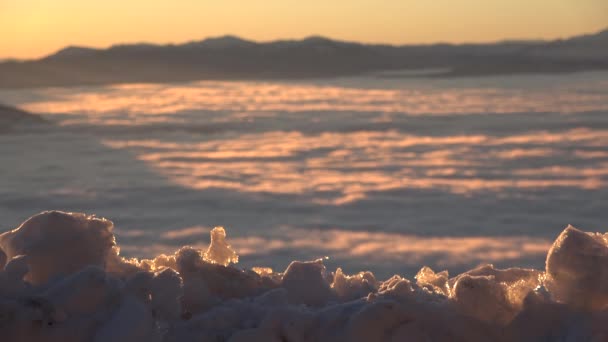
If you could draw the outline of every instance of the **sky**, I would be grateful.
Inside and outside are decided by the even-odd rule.
[[[69,45],[104,47],[119,43],[178,43],[228,34],[234,34],[248,39],[265,41],[283,38],[301,38],[312,35],[321,35],[336,39],[393,44],[450,42],[484,42],[508,39],[552,39],[593,32],[608,28],[608,1],[604,0],[305,0],[170,0],[0,0],[0,58],[33,58],[42,57]]]

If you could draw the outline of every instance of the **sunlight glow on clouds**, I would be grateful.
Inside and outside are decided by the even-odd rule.
[[[608,164],[604,150],[608,143],[608,131],[601,128],[576,128],[576,113],[608,110],[608,88],[603,81],[586,82],[565,87],[559,84],[524,89],[504,87],[408,87],[375,86],[355,88],[339,84],[318,86],[314,84],[235,82],[199,82],[177,85],[140,84],[70,89],[44,89],[34,91],[47,100],[24,103],[23,107],[35,112],[56,113],[62,118],[61,125],[98,125],[120,129],[146,129],[165,126],[188,130],[194,135],[172,139],[105,138],[102,142],[106,147],[128,151],[174,184],[197,190],[219,188],[248,193],[266,193],[305,196],[315,203],[341,205],[366,198],[370,193],[406,189],[437,189],[463,195],[479,192],[499,192],[511,189],[542,189],[558,187],[571,187],[581,189],[601,189],[608,184]],[[551,132],[545,128],[503,136],[487,134],[456,134],[442,135],[434,128],[429,133],[403,132],[411,126],[407,118],[440,116],[479,115],[508,113],[557,113],[568,116],[573,123],[566,129]],[[383,125],[381,130],[369,129],[373,123]],[[352,130],[344,128],[344,122],[355,126]],[[244,130],[239,135],[236,123]],[[294,122],[302,131],[294,130]]]
[[[58,88],[39,91],[50,100],[28,103],[24,107],[33,112],[48,113],[88,114],[87,118],[95,123],[127,125],[131,123],[143,124],[148,120],[158,121],[180,118],[175,116],[156,118],[150,116],[200,109],[208,111],[232,111],[237,117],[242,112],[255,116],[260,115],[269,116],[276,112],[335,111],[402,113],[423,115],[484,113],[553,112],[566,113],[608,109],[608,92],[603,88],[596,88],[596,84],[582,84],[574,88],[561,89],[558,84],[536,89],[464,87],[440,89],[421,86],[410,88],[354,88],[338,85],[319,86],[310,84],[247,82],[221,82],[203,81],[180,85],[139,84],[84,88],[80,91]],[[226,117],[224,121],[230,121],[232,117]]]
[[[575,144],[585,147],[608,145],[608,131],[572,130],[559,135],[540,132],[503,138],[480,135],[443,137],[415,136],[394,132],[325,133],[306,137],[300,133],[276,132],[243,136],[237,141],[216,141],[194,144],[166,144],[156,141],[105,141],[106,145],[113,148],[126,148],[136,152],[138,158],[182,186],[196,189],[223,188],[247,192],[261,192],[295,194],[317,194],[316,201],[322,203],[341,204],[364,198],[368,192],[402,189],[428,189],[441,188],[456,193],[468,193],[476,191],[498,191],[510,188],[575,187],[586,189],[605,187],[608,176],[608,161],[588,167],[535,167],[526,165],[525,160],[551,158],[560,153],[560,146]],[[535,145],[550,146],[524,153],[520,150]],[[508,165],[515,163],[509,167],[487,170],[483,165]]]

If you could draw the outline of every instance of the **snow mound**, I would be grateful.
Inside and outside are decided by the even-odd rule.
[[[329,273],[321,260],[292,262],[283,273],[262,267],[246,270],[237,268],[238,256],[226,241],[226,231],[219,226],[211,231],[211,243],[207,252],[184,246],[172,255],[160,255],[153,259],[125,259],[119,256],[111,221],[84,214],[49,211],[33,216],[15,229],[0,235],[0,334],[2,341],[157,341],[161,342],[202,341],[530,341],[546,340],[589,341],[605,340],[608,336],[608,248],[608,235],[586,233],[570,226],[563,231],[549,251],[545,270],[514,268],[501,270],[487,264],[451,278],[447,271],[437,272],[424,266],[412,281],[397,275],[383,281],[378,279],[369,271],[347,276],[340,268]]]

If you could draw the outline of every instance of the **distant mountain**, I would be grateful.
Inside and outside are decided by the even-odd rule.
[[[444,44],[396,46],[339,41],[318,36],[314,36],[299,40],[282,40],[270,42],[253,42],[229,35],[176,45],[135,44],[114,46],[104,49],[70,46],[42,59],[29,61],[12,61],[0,63],[0,87],[64,86],[73,85],[136,82],[167,82],[209,79],[285,79],[342,76],[405,69],[440,69],[448,71],[435,76],[448,77],[519,73],[545,73],[608,69],[608,30],[599,33],[552,41],[506,41],[488,44]]]
[[[182,45],[185,47],[193,47],[215,49],[238,48],[245,48],[254,46],[257,43],[250,41],[248,41],[238,37],[230,35],[220,37],[208,38],[199,42],[196,42]]]
[[[74,46],[69,46],[62,49],[50,56],[46,59],[54,59],[71,58],[86,57],[91,55],[100,50],[97,49],[84,47]]]
[[[541,56],[548,58],[565,59],[569,60],[574,59],[592,61],[602,61],[606,62],[608,59],[608,30],[604,30],[596,34],[579,36],[564,40],[559,40],[541,44],[535,48],[534,55]]]
[[[608,29],[607,29],[594,34],[583,35],[571,38],[570,41],[575,42],[599,43],[604,44],[608,44]]]

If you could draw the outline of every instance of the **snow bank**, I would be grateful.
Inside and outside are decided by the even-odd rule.
[[[546,271],[516,268],[501,270],[487,264],[451,278],[446,271],[438,272],[424,266],[412,281],[397,275],[387,280],[378,280],[370,271],[347,276],[341,269],[329,273],[322,261],[292,262],[284,273],[261,267],[246,271],[235,267],[238,257],[226,240],[224,228],[215,228],[211,233],[211,245],[206,252],[185,246],[172,254],[144,260],[121,258],[112,233],[113,225],[111,221],[82,214],[52,211],[35,215],[16,229],[0,235],[0,334],[2,341],[167,341],[440,341],[595,341],[608,339],[608,253],[608,235],[585,233],[569,225],[558,238],[547,255]]]

